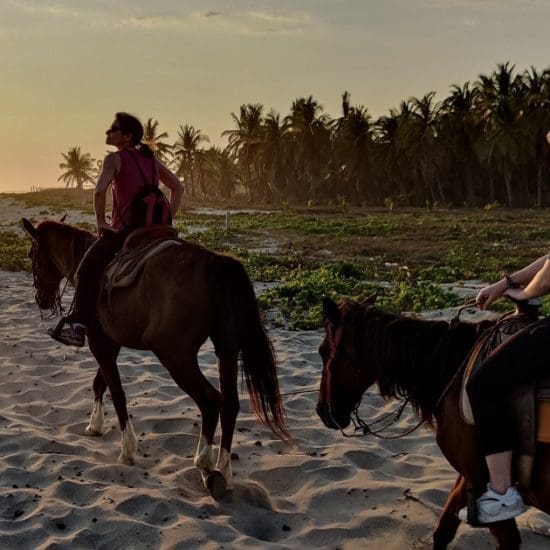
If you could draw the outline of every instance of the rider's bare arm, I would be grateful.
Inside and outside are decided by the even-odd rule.
[[[534,276],[526,287],[522,291],[522,296],[518,299],[525,299],[523,300],[539,297],[545,295],[550,291],[550,261],[547,257],[542,267]]]
[[[121,164],[119,155],[115,153],[110,153],[105,158],[103,162],[101,172],[98,178],[95,189],[93,198],[94,204],[94,209],[96,216],[96,221],[99,235],[107,230],[111,230],[109,224],[106,222],[105,217],[106,192],[113,179],[120,169]]]
[[[158,160],[159,172],[159,180],[163,183],[170,189],[170,203],[171,211],[174,216],[178,210],[182,199],[184,188],[182,184],[176,176],[162,163]]]
[[[501,279],[495,283],[484,288],[478,293],[476,300],[478,306],[482,309],[489,307],[495,300],[501,297],[508,292],[513,298],[518,300],[529,299],[525,297],[519,297],[517,293],[523,293],[523,290],[508,291],[508,284],[506,279]],[[547,261],[547,255],[544,255],[527,266],[511,275],[511,280],[516,284],[520,286],[530,285],[530,283],[544,267]]]

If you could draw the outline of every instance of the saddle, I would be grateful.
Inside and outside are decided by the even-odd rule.
[[[131,286],[140,274],[147,260],[170,247],[181,246],[181,242],[178,238],[177,230],[169,226],[163,225],[154,225],[140,228],[133,231],[126,239],[122,249],[108,265],[105,271],[103,283],[103,287],[109,295],[113,289]]]
[[[518,435],[517,461],[518,471],[518,481],[521,488],[528,491],[530,487],[536,443],[550,443],[550,376],[541,379],[526,383],[519,386],[512,395],[510,401],[511,414],[515,421],[514,429]],[[471,425],[475,424],[469,399],[466,390],[466,384],[474,372],[483,367],[484,360],[493,350],[516,332],[528,326],[539,319],[534,311],[523,312],[517,311],[505,314],[499,318],[494,326],[486,330],[478,340],[468,358],[463,376],[459,403],[461,416],[465,422]]]

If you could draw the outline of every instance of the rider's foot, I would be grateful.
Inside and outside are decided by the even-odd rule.
[[[492,490],[488,483],[487,491],[478,498],[476,502],[477,508],[477,519],[479,523],[484,524],[497,522],[513,518],[524,512],[526,508],[522,498],[518,491],[513,487],[509,487],[505,493],[501,494]],[[465,507],[458,511],[458,518],[463,521],[467,521],[467,508]]]
[[[85,343],[85,337],[86,331],[85,326],[79,323],[73,323],[59,330],[50,331],[50,336],[56,340],[66,345],[79,347],[83,347]]]

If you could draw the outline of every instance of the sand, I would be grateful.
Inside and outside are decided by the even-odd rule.
[[[110,398],[106,393],[106,431],[102,437],[87,437],[84,432],[93,405],[92,381],[97,366],[88,350],[61,346],[47,336],[46,331],[56,320],[42,320],[33,299],[32,278],[24,273],[0,272],[0,548],[200,548],[209,549],[232,548],[423,549],[431,546],[431,532],[456,476],[436,445],[433,433],[423,428],[402,439],[387,441],[367,438],[349,439],[324,427],[315,412],[321,364],[317,349],[322,337],[321,331],[290,332],[269,327],[278,358],[279,378],[288,415],[288,424],[298,447],[293,450],[277,440],[249,413],[248,396],[243,391],[233,449],[233,483],[227,496],[218,503],[208,495],[192,462],[200,426],[199,411],[191,399],[181,392],[152,354],[123,349],[118,362],[138,442],[137,462],[133,467],[116,464],[120,448],[120,433]],[[550,517],[532,508],[518,519],[525,549],[550,548]],[[492,548],[492,540],[487,530],[461,526],[452,548],[468,550]],[[373,388],[365,396],[360,412],[365,419],[393,410],[398,403],[384,403]],[[199,355],[204,374],[217,384],[215,357],[208,342]],[[398,431],[414,425],[416,420],[408,408],[396,427]],[[432,316],[447,317],[450,312],[432,312]]]

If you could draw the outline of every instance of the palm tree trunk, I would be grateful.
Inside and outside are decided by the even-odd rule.
[[[540,158],[538,159],[537,174],[537,202],[536,207],[541,208],[543,204],[542,194],[543,172],[543,166],[542,159]]]
[[[504,171],[504,175],[506,191],[508,206],[511,208],[515,207],[515,203],[513,194],[512,183],[512,175],[507,165]]]

